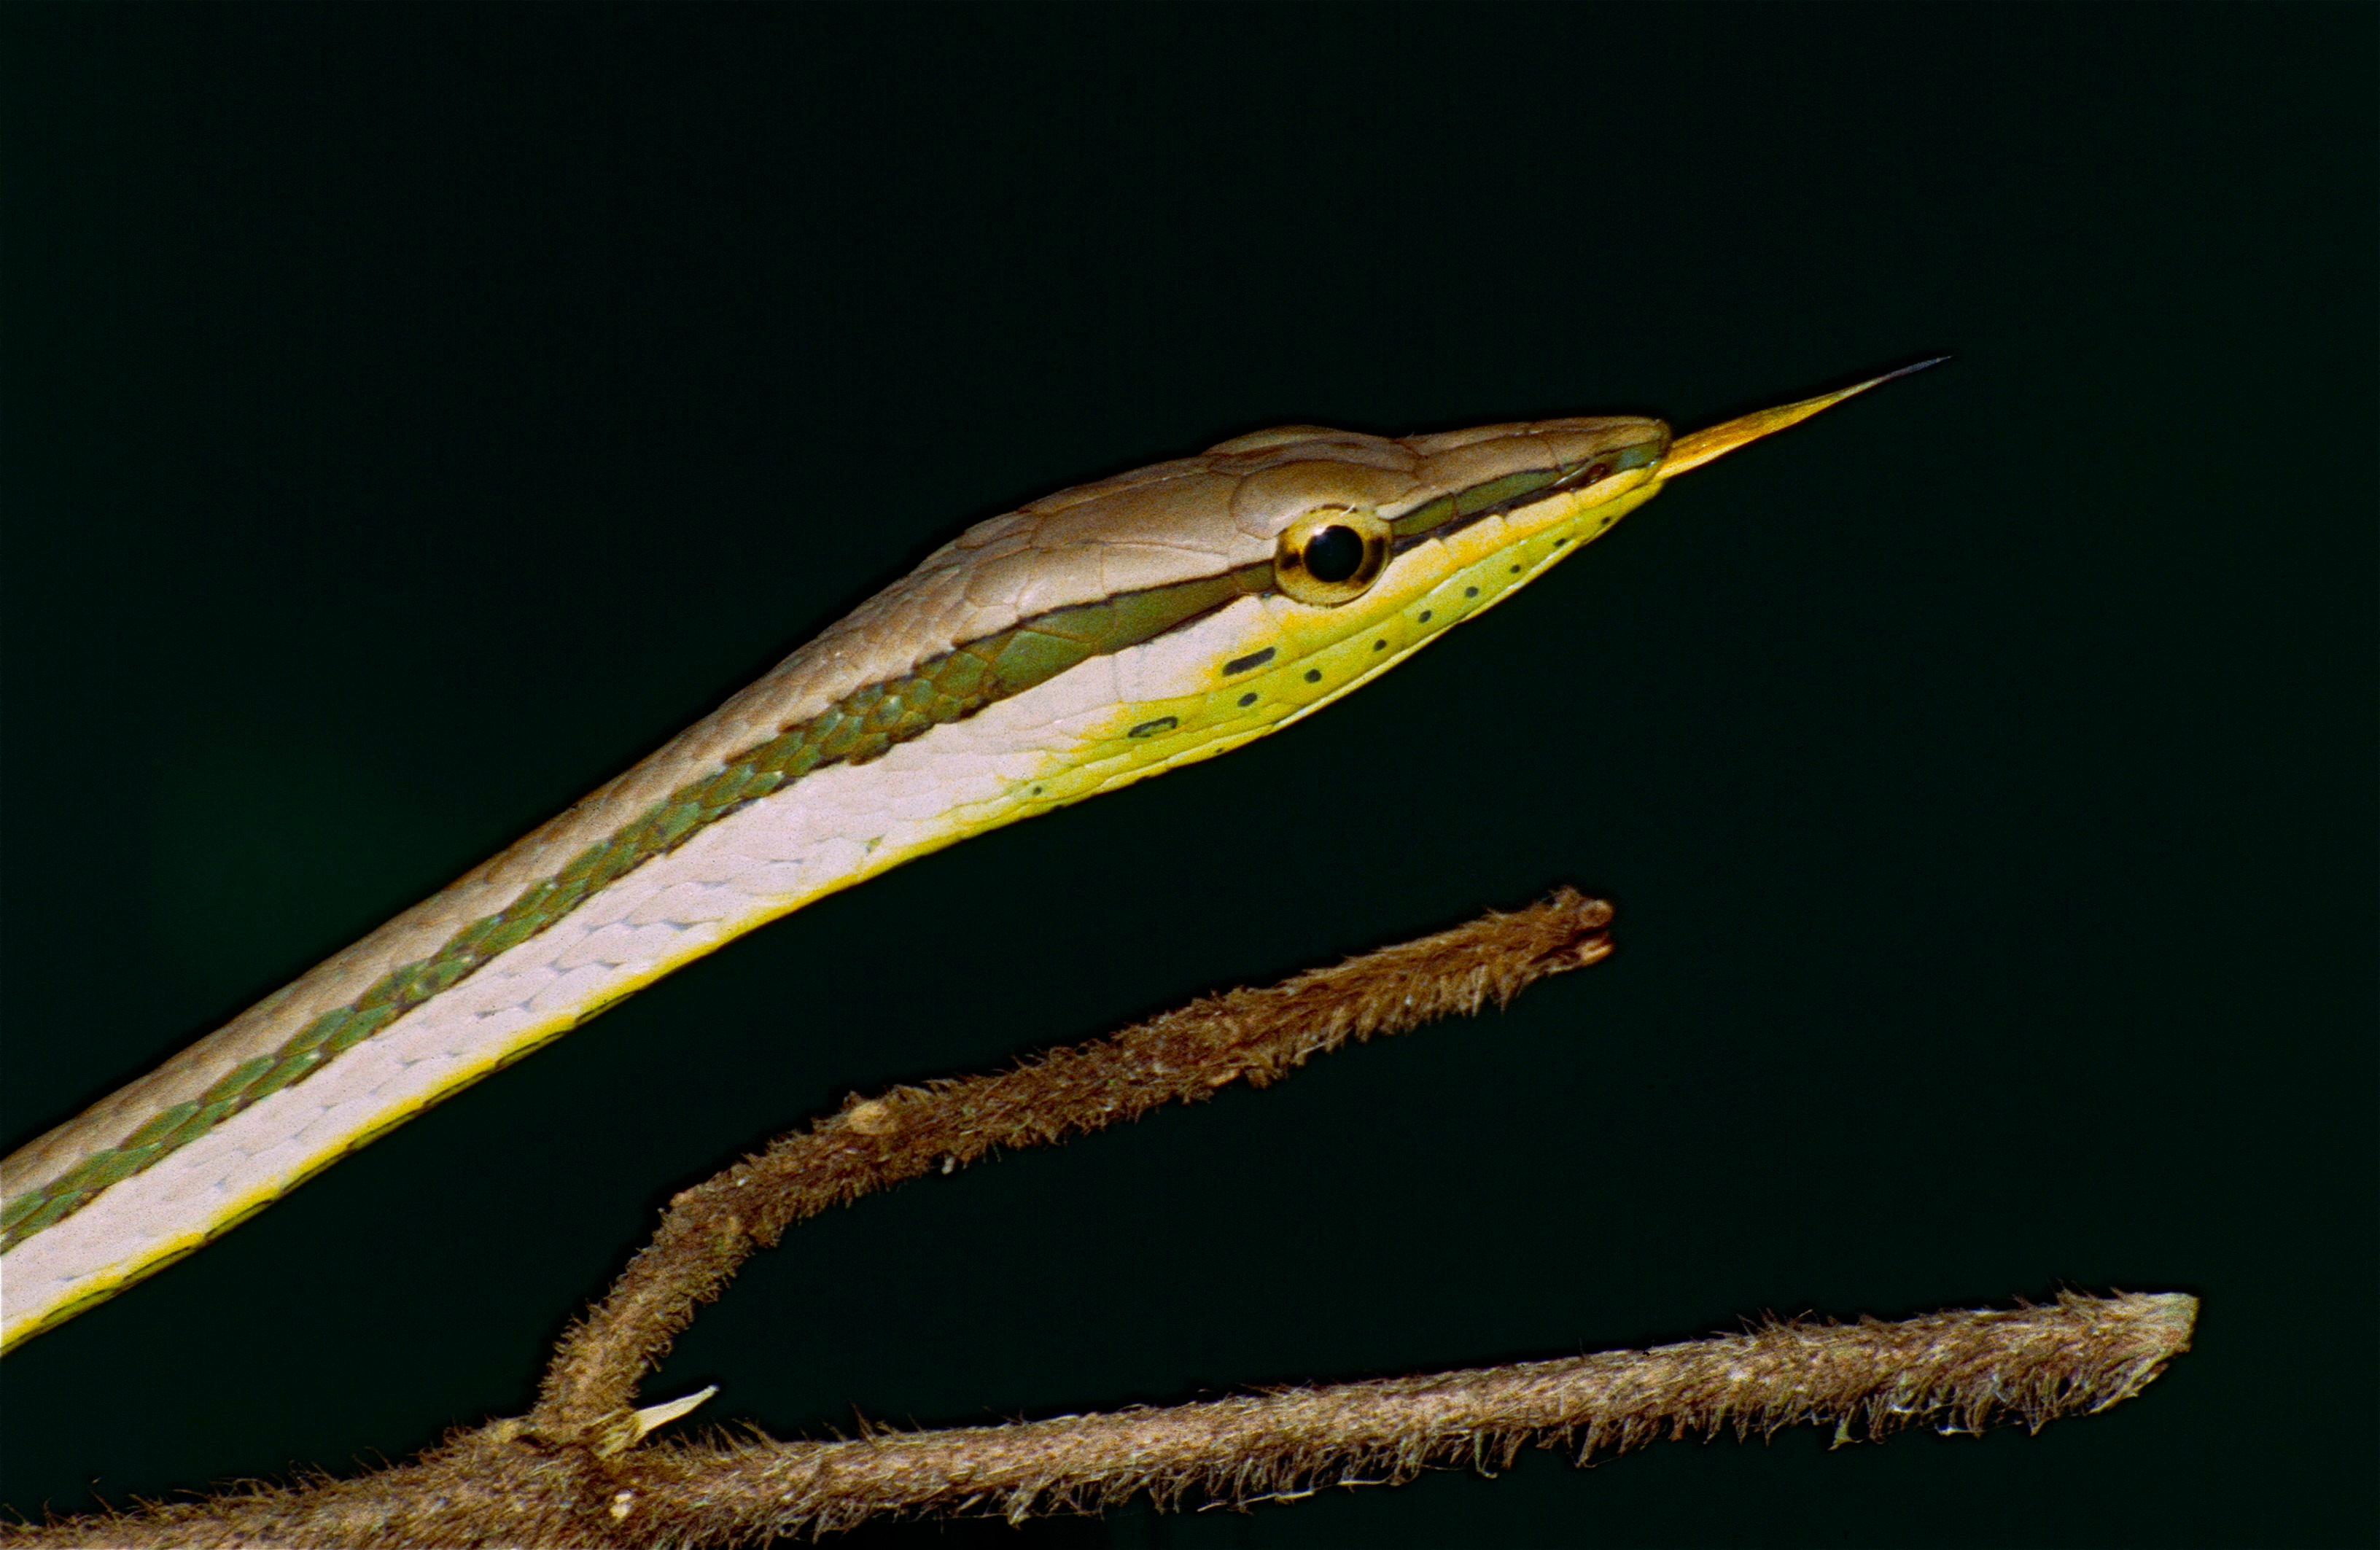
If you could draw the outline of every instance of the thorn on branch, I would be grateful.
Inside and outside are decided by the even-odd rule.
[[[1164,1104],[1201,1100],[1239,1079],[1268,1086],[1319,1053],[1510,1000],[1531,984],[1607,957],[1611,905],[1565,888],[1545,902],[1304,973],[1269,988],[1218,993],[1099,1041],[1048,1050],[1006,1072],[848,1097],[839,1111],[676,1196],[653,1239],[633,1260],[609,1296],[566,1336],[546,1377],[531,1423],[542,1435],[564,1436],[632,1407],[638,1383],[703,1302],[714,1298],[745,1258],[804,1218],[928,1172],[950,1173],[996,1149],[1019,1150],[1132,1120]]]

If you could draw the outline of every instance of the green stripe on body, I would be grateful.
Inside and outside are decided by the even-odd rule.
[[[981,639],[962,644],[896,678],[856,689],[822,712],[736,756],[717,772],[683,785],[496,912],[462,926],[431,956],[388,972],[350,1002],[319,1015],[270,1055],[251,1059],[224,1075],[197,1100],[175,1105],[148,1119],[115,1145],[91,1154],[63,1175],[0,1204],[0,1253],[73,1213],[113,1184],[136,1174],[268,1095],[303,1081],[343,1053],[470,975],[479,967],[546,929],[643,863],[674,850],[711,823],[825,767],[871,762],[896,745],[1047,681],[1086,660],[1136,646],[1272,585],[1269,560],[1227,573],[1054,610]]]

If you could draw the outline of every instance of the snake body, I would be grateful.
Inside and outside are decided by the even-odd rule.
[[[955,841],[1234,747],[1305,716],[1381,672],[1599,536],[1677,473],[1872,384],[1865,383],[1681,441],[1658,420],[1629,417],[1560,419],[1395,439],[1308,427],[1281,428],[1056,495],[977,525],[640,763],[505,851],[0,1164],[0,1349],[23,1341],[189,1252],[409,1116],[575,1027],[655,978],[783,914]]]

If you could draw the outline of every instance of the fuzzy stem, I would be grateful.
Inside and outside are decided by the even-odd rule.
[[[2036,1429],[2059,1415],[2096,1412],[2135,1394],[2189,1345],[2198,1303],[2185,1294],[2061,1295],[2054,1306],[1935,1314],[1895,1323],[1767,1324],[1743,1333],[1634,1351],[1359,1384],[1243,1396],[1180,1407],[935,1432],[880,1434],[841,1442],[664,1445],[608,1459],[540,1442],[517,1422],[462,1435],[413,1463],[365,1477],[0,1532],[0,1542],[30,1546],[554,1544],[715,1544],[817,1535],[895,1514],[1032,1516],[1104,1508],[1144,1492],[1162,1509],[1201,1501],[1243,1506],[1335,1486],[1402,1482],[1431,1467],[1505,1468],[1524,1446],[1564,1447],[1579,1462],[1667,1437],[1767,1435],[1795,1423],[1833,1425],[1838,1443],[1917,1425],[1966,1433],[2009,1419]]]
[[[1606,957],[1611,906],[1564,888],[1546,902],[1510,914],[1493,913],[1448,931],[1386,948],[1259,989],[1214,994],[1104,1039],[1048,1052],[1007,1072],[896,1089],[844,1109],[675,1196],[655,1237],[632,1261],[608,1297],[564,1338],[529,1424],[556,1442],[602,1434],[615,1440],[643,1373],[657,1362],[700,1303],[715,1297],[744,1259],[799,1220],[931,1170],[951,1171],[998,1148],[1018,1150],[1135,1119],[1161,1104],[1202,1100],[1240,1078],[1262,1087],[1321,1052],[1510,999],[1535,981]]]
[[[1211,997],[1105,1040],[1055,1051],[1001,1074],[936,1083],[865,1100],[675,1197],[656,1239],[634,1259],[612,1294],[564,1339],[534,1415],[463,1433],[411,1463],[358,1478],[236,1490],[205,1501],[0,1529],[5,1544],[613,1544],[717,1543],[836,1532],[887,1514],[1031,1516],[1102,1508],[1145,1492],[1160,1508],[1197,1501],[1243,1506],[1338,1485],[1402,1482],[1430,1467],[1503,1468],[1524,1446],[1565,1447],[1580,1459],[1670,1438],[1830,1423],[1839,1442],[1920,1424],[1969,1433],[2011,1418],[2036,1429],[2057,1415],[2095,1412],[2136,1393],[2189,1345],[2197,1302],[2185,1295],[2060,1296],[2056,1305],[1841,1326],[1771,1322],[1745,1333],[1644,1350],[1320,1388],[1290,1389],[1165,1409],[827,1442],[637,1446],[649,1427],[685,1406],[630,1411],[638,1377],[745,1257],[804,1217],[918,1174],[1135,1118],[1163,1103],[1199,1099],[1243,1077],[1262,1085],[1338,1045],[1507,999],[1537,978],[1605,957],[1609,907],[1565,890],[1544,904],[1379,951],[1264,989]]]

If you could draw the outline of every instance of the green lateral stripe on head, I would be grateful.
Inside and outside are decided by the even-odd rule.
[[[318,1015],[272,1054],[245,1062],[214,1083],[198,1102],[176,1105],[150,1118],[115,1146],[93,1152],[59,1178],[0,1205],[0,1253],[69,1215],[110,1184],[135,1174],[254,1102],[303,1081],[336,1057],[568,914],[588,898],[655,856],[668,853],[718,819],[828,765],[868,763],[900,744],[1035,686],[1089,659],[1136,646],[1271,585],[1269,560],[1215,575],[1049,611],[991,636],[959,645],[896,678],[866,686],[655,803],[615,832],[573,856],[551,878],[531,885],[502,910],[463,926],[430,956],[390,971],[348,1003]]]
[[[1390,527],[1397,539],[1414,539],[1455,528],[1499,510],[1506,510],[1523,503],[1523,498],[1543,490],[1585,465],[1583,459],[1553,467],[1518,472],[1438,497],[1391,521]]]
[[[1658,463],[1667,451],[1664,443],[1645,441],[1569,460],[1552,467],[1517,472],[1436,498],[1394,519],[1390,526],[1400,549],[1425,537],[1440,535],[1488,515],[1510,512],[1572,488],[1572,478],[1597,464],[1606,465],[1607,476]]]

